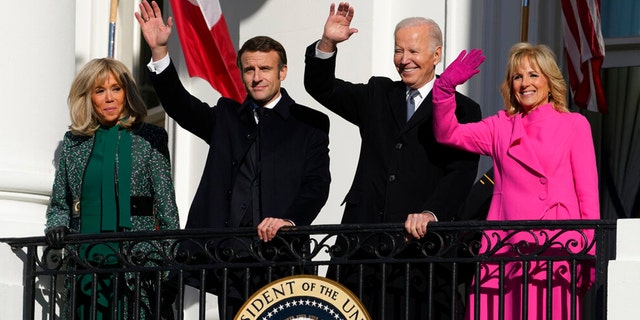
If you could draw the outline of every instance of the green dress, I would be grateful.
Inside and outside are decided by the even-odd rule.
[[[79,202],[82,214],[80,233],[89,234],[131,230],[129,197],[117,197],[118,193],[129,195],[129,186],[131,167],[131,136],[127,130],[122,130],[120,139],[118,136],[119,126],[108,128],[100,127],[96,133],[94,146],[86,168],[82,186],[82,197]],[[91,299],[94,288],[93,280],[95,276],[97,281],[96,292],[96,319],[112,319],[114,282],[113,275],[109,274],[83,274],[78,277],[77,284],[79,288],[77,315],[78,319],[91,319]],[[114,267],[118,266],[117,252],[119,248],[117,243],[106,243],[97,245],[82,245],[79,249],[80,256],[88,262],[104,268]],[[118,309],[122,308],[123,303],[118,303]],[[120,311],[117,318],[123,318]]]

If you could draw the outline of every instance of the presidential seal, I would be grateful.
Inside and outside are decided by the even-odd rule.
[[[244,304],[233,320],[371,320],[370,316],[360,301],[350,290],[338,283],[323,277],[312,275],[297,275],[279,279],[265,286],[254,293]]]

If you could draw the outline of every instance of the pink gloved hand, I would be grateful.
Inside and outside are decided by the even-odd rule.
[[[439,99],[445,98],[452,95],[455,91],[455,86],[462,84],[479,72],[478,67],[484,62],[485,58],[482,54],[482,50],[478,49],[473,49],[466,55],[466,50],[461,51],[458,57],[448,66],[434,83],[434,86],[440,90],[434,90],[434,98]]]

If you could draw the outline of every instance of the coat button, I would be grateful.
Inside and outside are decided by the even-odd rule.
[[[539,199],[541,200],[545,200],[547,198],[547,194],[546,193],[542,193],[539,195]]]
[[[398,143],[395,145],[395,149],[399,150],[402,149],[403,145],[402,143]]]
[[[250,140],[251,139],[253,138],[253,134],[250,134],[250,133],[246,135],[246,139]]]
[[[396,176],[392,174],[392,175],[389,176],[388,179],[391,183],[392,182],[396,180]]]
[[[545,177],[541,177],[539,180],[541,184],[545,184],[547,183],[547,179]]]

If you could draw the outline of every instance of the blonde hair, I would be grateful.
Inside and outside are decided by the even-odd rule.
[[[125,93],[125,102],[122,114],[118,123],[122,128],[130,128],[137,123],[143,122],[147,114],[147,108],[139,92],[132,75],[126,66],[120,61],[109,58],[100,58],[98,59],[93,59],[83,66],[74,79],[71,86],[67,100],[70,112],[71,124],[69,127],[73,134],[78,135],[92,136],[99,127],[98,117],[94,110],[91,98],[92,92],[96,85],[104,82],[112,74]]]
[[[524,60],[527,58],[532,68],[540,71],[544,77],[548,80],[550,91],[550,102],[552,102],[554,109],[560,112],[569,112],[567,105],[567,86],[556,61],[556,57],[552,50],[546,45],[534,45],[522,42],[514,45],[510,50],[504,81],[501,86],[501,90],[507,114],[512,115],[524,112],[524,110],[517,100],[513,92],[513,75],[516,69],[521,66]]]

